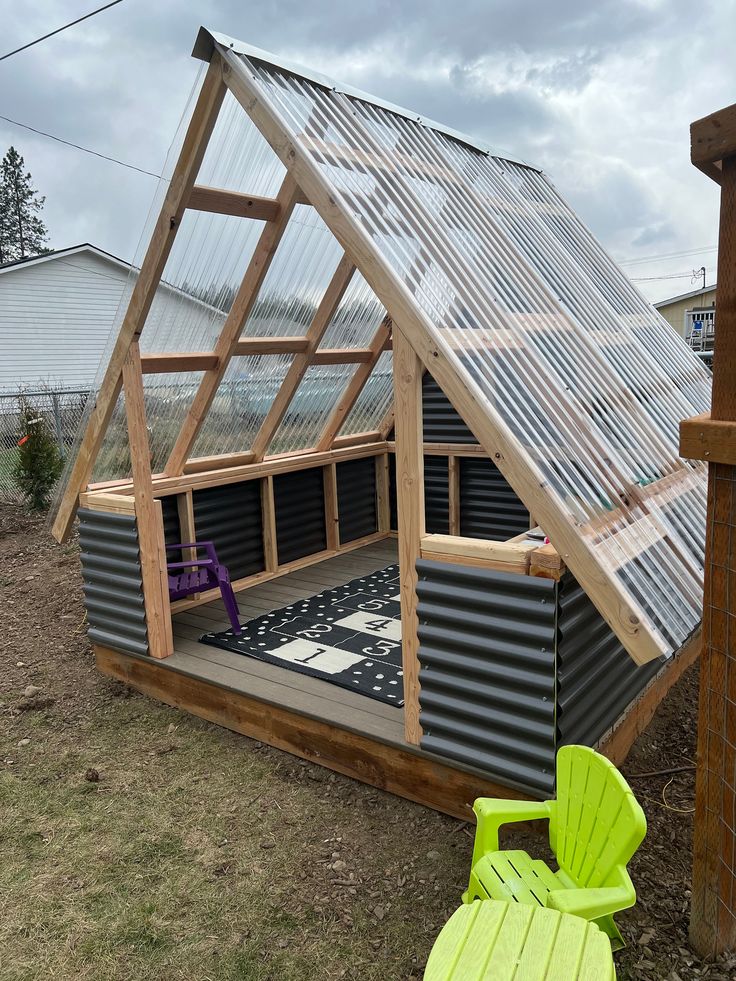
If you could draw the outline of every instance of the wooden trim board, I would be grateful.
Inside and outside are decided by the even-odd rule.
[[[354,779],[464,820],[473,821],[472,803],[480,795],[516,800],[523,795],[480,776],[438,760],[408,746],[401,749],[341,728],[184,674],[166,667],[166,663],[122,654],[103,647],[93,646],[97,667],[103,674],[122,682],[155,699],[309,761],[326,767]]]

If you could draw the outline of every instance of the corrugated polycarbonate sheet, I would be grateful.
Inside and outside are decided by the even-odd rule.
[[[379,357],[373,370],[350,412],[347,416],[340,431],[342,435],[375,431],[385,418],[390,410],[393,402],[392,351],[384,351]]]
[[[489,418],[488,441],[494,430],[516,447],[516,454],[544,490],[567,538],[557,546],[577,557],[582,580],[589,560],[613,583],[641,624],[639,640],[625,639],[651,656],[678,648],[698,624],[701,609],[706,467],[678,460],[678,420],[709,409],[709,373],[619,271],[542,175],[506,160],[488,156],[420,123],[221,49],[245,87],[254,86],[358,233],[368,237],[383,266],[380,274],[411,294],[425,327]]]

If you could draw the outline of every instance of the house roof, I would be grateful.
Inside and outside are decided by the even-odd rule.
[[[67,257],[82,252],[89,252],[101,258],[114,263],[125,269],[130,269],[130,264],[116,256],[89,243],[81,243],[81,244],[51,251],[39,255],[11,261],[0,265],[0,274],[22,267],[26,267],[41,264],[45,262],[63,257]]]
[[[325,338],[362,348],[375,342],[385,309],[506,479],[535,517],[630,655],[641,662],[678,650],[700,623],[707,467],[678,458],[678,421],[708,410],[709,372],[628,281],[541,172],[492,153],[455,133],[210,31],[203,33],[194,52],[200,57],[218,54],[229,90],[196,182],[278,199],[281,216],[261,232],[255,221],[228,226],[206,219],[183,223],[175,247],[179,282],[219,282],[229,267],[239,298],[226,322],[236,332],[212,398],[210,376],[176,401],[166,399],[150,419],[154,457],[168,473],[182,473],[181,445],[196,456],[246,451],[258,442],[275,397],[294,379],[294,361],[284,354],[229,359],[238,338],[312,331],[327,298]],[[320,385],[320,369],[313,365],[296,372],[302,380],[268,441],[273,453],[315,447],[352,381],[352,368]],[[385,404],[388,351],[381,354],[371,379],[376,387],[352,410],[374,427]],[[358,273],[336,285],[344,251]],[[127,432],[121,416],[111,438],[123,446]],[[256,263],[242,280],[244,255]],[[203,350],[193,329],[188,350]],[[259,384],[239,386],[244,370]],[[158,350],[154,324],[147,349]]]
[[[716,290],[716,285],[715,283],[710,286],[668,298],[657,302],[653,304],[656,309],[662,309],[662,308],[681,301],[705,295]]]

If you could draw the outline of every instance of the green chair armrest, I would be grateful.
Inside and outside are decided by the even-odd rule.
[[[486,853],[499,851],[499,830],[504,824],[550,818],[555,801],[537,802],[533,801],[480,798],[474,802],[474,808],[477,818],[477,824],[473,857],[473,864]]]
[[[634,887],[619,886],[584,889],[556,890],[549,894],[547,902],[548,907],[556,909],[561,912],[576,915],[589,920],[594,920],[633,906],[637,900]]]

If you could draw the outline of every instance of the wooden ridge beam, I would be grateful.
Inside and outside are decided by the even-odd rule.
[[[69,535],[76,512],[79,494],[87,485],[120,390],[122,367],[132,340],[142,331],[186,207],[186,203],[202,160],[225,94],[220,56],[214,54],[201,89],[145,256],[91,414],[52,525],[52,534],[59,541],[65,540]]]
[[[680,421],[680,455],[686,458],[736,465],[736,421],[712,419],[708,413]]]
[[[190,193],[187,203],[188,209],[237,217],[243,217],[265,221],[275,221],[280,215],[280,204],[278,200],[254,195],[249,195],[201,185],[195,185]]]
[[[148,354],[140,356],[142,374],[153,374],[212,370],[218,366],[218,356],[212,352],[193,352],[178,354]]]
[[[302,380],[346,290],[355,271],[355,266],[347,256],[343,255],[315,313],[306,335],[308,342],[306,349],[294,357],[281,386],[254,439],[251,448],[256,461],[262,460]]]
[[[307,336],[286,336],[282,337],[257,337],[239,338],[234,347],[233,356],[293,354],[300,353],[306,350],[309,342]]]
[[[183,473],[184,467],[240,338],[244,326],[256,300],[261,286],[287,226],[299,193],[298,185],[287,173],[277,197],[280,208],[278,219],[265,225],[235,298],[223,326],[215,348],[219,366],[205,375],[196,393],[165,467],[167,475],[179,475]]]

